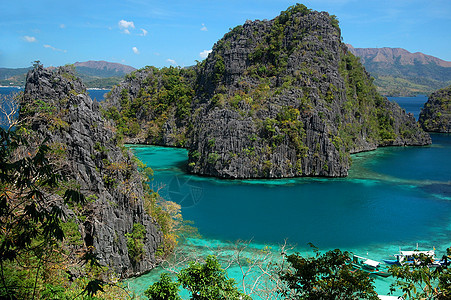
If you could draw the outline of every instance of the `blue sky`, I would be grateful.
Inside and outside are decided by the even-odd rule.
[[[2,0],[0,12],[0,67],[30,67],[35,60],[39,60],[46,66],[55,66],[87,60],[103,60],[122,63],[138,68],[150,65],[160,67],[173,65],[188,66],[203,59],[214,43],[224,35],[229,29],[242,24],[248,19],[272,19],[297,1],[279,0],[230,0],[226,1],[218,0],[110,0],[100,1],[94,0],[60,1],[44,0]],[[412,52],[422,52],[451,62],[451,0],[313,0],[300,2],[313,10],[326,11],[338,17],[344,42],[349,43],[356,47],[400,47]]]

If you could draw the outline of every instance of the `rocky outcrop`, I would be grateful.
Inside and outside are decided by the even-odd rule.
[[[412,116],[408,116],[397,104],[391,103],[377,93],[370,77],[359,62],[341,42],[340,33],[336,19],[324,12],[311,11],[298,4],[271,21],[248,21],[242,26],[236,27],[215,44],[212,52],[199,69],[199,81],[204,93],[199,95],[203,104],[195,116],[189,158],[189,170],[194,173],[229,178],[273,178],[303,176],[346,176],[350,165],[349,153],[372,150],[379,146],[425,145],[431,142],[430,137],[419,128]]]
[[[350,165],[350,153],[372,150],[380,146],[426,145],[432,142],[429,135],[423,132],[412,116],[407,115],[398,105],[389,101],[378,94],[369,75],[355,56],[351,54],[341,40],[340,30],[336,18],[325,12],[312,11],[297,3],[272,20],[250,21],[233,29],[215,44],[207,59],[188,71],[182,68],[190,77],[181,74],[177,90],[193,90],[193,93],[176,96],[166,105],[160,93],[152,92],[152,86],[163,86],[152,82],[171,82],[165,74],[140,77],[150,73],[147,68],[132,74],[137,80],[127,80],[106,101],[111,112],[116,107],[122,114],[130,112],[129,106],[139,107],[144,98],[155,106],[143,116],[154,118],[160,114],[155,113],[160,106],[171,107],[150,128],[157,128],[158,144],[174,145],[172,137],[183,131],[184,146],[190,149],[188,170],[196,174],[229,178],[276,178],[302,176],[322,176],[335,177],[346,176]],[[183,122],[175,111],[186,99],[190,100]],[[131,116],[139,120],[139,113],[132,111]],[[153,143],[152,139],[147,138],[143,141]]]
[[[451,86],[440,90],[433,93],[425,104],[420,114],[419,118],[419,122],[424,130],[431,132],[451,133]]]
[[[99,105],[88,96],[81,80],[75,77],[72,68],[64,67],[51,71],[39,66],[28,73],[21,109],[20,119],[38,143],[44,141],[51,149],[62,171],[79,188],[89,201],[82,208],[70,207],[73,214],[78,215],[78,221],[85,248],[94,247],[102,265],[107,266],[123,277],[141,274],[153,268],[156,264],[155,253],[162,239],[159,225],[148,215],[143,206],[144,193],[142,176],[138,171],[133,156],[124,148],[119,146],[113,126],[101,116]],[[131,233],[135,224],[141,224],[145,229],[143,251],[139,259],[129,254],[126,234]]]

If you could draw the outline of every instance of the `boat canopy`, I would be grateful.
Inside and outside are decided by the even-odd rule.
[[[360,261],[360,263],[365,264],[372,267],[378,267],[380,263],[380,262],[375,261],[367,258],[355,255],[353,255],[354,258],[358,258]]]
[[[370,259],[366,259],[363,263],[373,267],[378,267],[380,263],[376,261]]]
[[[410,256],[423,254],[427,256],[434,256],[434,254],[435,254],[433,250],[428,250],[430,251],[400,251],[400,254],[403,256]]]

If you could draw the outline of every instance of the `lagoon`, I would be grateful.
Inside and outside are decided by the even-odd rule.
[[[432,134],[432,146],[418,147],[388,147],[369,152],[352,155],[353,163],[348,177],[335,179],[303,178],[268,180],[227,180],[195,176],[186,173],[184,168],[187,160],[187,151],[182,149],[147,146],[132,146],[133,153],[154,170],[154,180],[150,183],[154,188],[160,187],[160,193],[165,199],[180,203],[184,219],[192,220],[203,238],[186,241],[181,247],[195,247],[198,256],[211,252],[210,248],[220,245],[228,247],[238,240],[251,241],[251,246],[255,248],[269,246],[275,248],[286,240],[300,253],[309,253],[308,243],[312,243],[323,251],[338,248],[378,260],[387,259],[400,249],[413,250],[417,245],[422,249],[435,249],[439,257],[451,243],[451,134]],[[153,273],[129,281],[130,287],[140,293],[157,278]],[[419,110],[428,98],[421,96],[400,105],[418,118]],[[389,279],[376,279],[377,292],[388,293]],[[239,278],[239,272],[231,270]]]
[[[451,244],[451,134],[432,134],[433,145],[423,147],[390,147],[352,155],[353,163],[347,178],[332,179],[304,178],[269,180],[224,180],[190,175],[185,172],[187,160],[187,150],[152,146],[130,146],[135,154],[154,170],[154,178],[150,183],[155,189],[160,187],[160,193],[165,199],[180,203],[184,219],[193,221],[202,237],[185,240],[179,248],[191,253],[194,258],[217,252],[218,247],[223,250],[222,261],[227,261],[227,255],[232,255],[236,240],[250,241],[247,256],[254,258],[266,247],[276,248],[286,240],[302,254],[312,254],[306,243],[312,243],[323,251],[338,248],[378,260],[387,259],[400,249],[411,250],[417,247],[427,250],[435,248],[439,258]],[[140,294],[157,279],[162,269],[158,268],[148,274],[127,281],[131,289]],[[418,119],[420,110],[427,98],[420,96],[405,98],[390,98]],[[377,278],[375,283],[378,293],[387,294],[390,280]],[[229,276],[240,279],[241,273],[235,266],[228,269]],[[14,88],[0,88],[0,94],[6,94],[18,90]],[[90,96],[101,101],[106,90]]]

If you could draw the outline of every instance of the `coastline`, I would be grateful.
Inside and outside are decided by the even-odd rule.
[[[24,87],[22,86],[4,86],[0,85],[0,88],[11,88],[24,89]]]
[[[0,88],[11,88],[24,89],[24,86],[6,86],[0,85]],[[108,91],[112,89],[104,88],[87,88],[87,90],[103,90]]]

